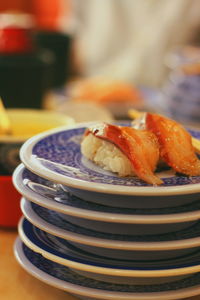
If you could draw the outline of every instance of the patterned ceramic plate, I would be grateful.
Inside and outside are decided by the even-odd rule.
[[[19,225],[19,234],[24,243],[33,250],[41,254],[49,259],[73,268],[81,270],[103,274],[123,276],[155,277],[160,276],[162,277],[188,274],[200,271],[200,255],[199,251],[194,251],[189,254],[175,257],[170,259],[160,260],[140,260],[135,257],[131,260],[126,259],[126,250],[123,251],[124,256],[120,259],[110,258],[85,251],[73,246],[72,243],[67,240],[57,237],[33,225],[27,219],[22,219]]]
[[[148,300],[153,299],[158,300],[181,299],[197,295],[200,293],[200,287],[199,283],[200,279],[200,272],[183,279],[168,283],[149,285],[134,285],[116,284],[87,278],[76,273],[67,267],[52,261],[33,251],[22,243],[18,238],[15,244],[15,256],[22,267],[29,273],[40,280],[50,285],[68,292],[74,294],[74,295],[83,299],[93,300],[101,299],[106,300],[110,299],[123,300]]]
[[[152,235],[143,235],[109,234],[84,228],[81,226],[75,225],[61,218],[57,212],[50,210],[24,199],[22,199],[21,206],[24,215],[31,223],[43,230],[52,234],[75,242],[98,247],[128,250],[139,250],[143,251],[158,250],[174,250],[187,248],[200,247],[200,221],[191,226],[186,229],[175,232]]]
[[[200,230],[199,228],[200,224],[199,222],[195,225],[183,230],[177,231],[179,232],[152,235],[138,234],[133,235],[104,233],[105,232],[91,230],[92,226],[88,229],[74,224],[61,218],[58,213],[39,206],[24,199],[22,199],[21,206],[24,216],[33,224],[37,227],[46,232],[70,241],[72,243],[77,247],[89,253],[94,253],[101,256],[112,258],[130,260],[160,260],[172,258],[185,255],[199,250],[200,244],[200,240],[198,237]]]
[[[171,170],[160,172],[157,175],[163,179],[164,183],[162,186],[152,186],[145,183],[136,177],[120,177],[104,170],[83,157],[80,150],[80,143],[83,135],[86,128],[92,124],[80,124],[73,128],[64,130],[60,129],[38,135],[30,139],[22,146],[20,154],[22,162],[34,173],[45,178],[63,185],[64,191],[66,186],[71,193],[85,200],[113,207],[142,208],[158,208],[179,206],[199,199],[200,195],[200,176],[190,177],[177,175]],[[192,136],[200,137],[200,133],[191,131]]]
[[[55,130],[35,136],[27,141],[22,147],[20,155],[22,161],[27,167],[35,173],[43,177],[58,183],[80,189],[105,193],[132,195],[168,195],[196,193],[200,191],[200,176],[190,177],[175,175],[172,171],[160,172],[158,175],[162,178],[164,182],[163,186],[152,186],[142,182],[139,178],[133,177],[129,177],[123,178],[105,171],[86,160],[81,154],[80,149],[80,143],[85,130],[91,123],[87,124],[80,124],[73,128],[65,130]],[[200,132],[191,131],[192,135],[200,139]]]
[[[13,182],[18,191],[26,198],[39,205],[63,214],[91,220],[106,222],[133,224],[167,224],[168,227],[172,223],[188,222],[191,221],[199,220],[200,216],[200,200],[187,205],[176,207],[157,209],[135,209],[111,207],[85,201],[61,189],[59,184],[56,184],[33,173],[20,164],[13,174]],[[170,228],[168,228],[168,232],[170,232]]]

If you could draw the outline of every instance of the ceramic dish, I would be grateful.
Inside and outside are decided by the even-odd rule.
[[[22,147],[20,153],[21,160],[29,170],[45,178],[61,184],[66,187],[75,195],[85,200],[110,206],[134,208],[152,208],[169,207],[182,205],[199,199],[200,193],[200,176],[190,177],[176,175],[172,170],[164,171],[157,174],[163,179],[164,183],[162,186],[152,186],[142,182],[139,178],[133,177],[119,177],[98,167],[83,157],[80,151],[80,143],[85,130],[92,123],[80,124],[75,127],[66,130],[62,129],[56,130],[46,133],[40,134],[28,140]],[[196,131],[189,131],[194,136],[200,139],[200,133]],[[130,125],[130,123],[125,123],[125,125]]]
[[[142,276],[144,277],[127,276],[123,276],[123,270],[121,271],[122,265],[124,269],[132,267],[132,269],[139,267],[147,270],[147,264],[146,262],[142,264],[139,262],[132,262],[128,264],[123,261],[117,261],[113,259],[105,259],[99,256],[91,255],[72,246],[69,242],[65,241],[64,245],[58,238],[57,238],[44,232],[33,226],[30,228],[30,224],[25,224],[20,230],[20,235],[25,244],[27,245],[37,253],[41,253],[44,257],[49,257],[49,259],[58,262],[67,266],[75,265],[71,269],[75,272],[86,277],[90,278],[114,283],[127,284],[148,285],[175,281],[183,278],[189,276],[189,274],[180,275],[178,274],[174,276],[148,277]],[[148,263],[148,268],[160,269],[160,264],[156,262],[152,264]],[[112,275],[110,269],[109,271],[106,268],[119,268],[119,273]],[[95,266],[98,268],[97,273],[95,273]],[[89,266],[94,266],[91,271]],[[99,271],[100,267],[104,268],[100,272]],[[105,268],[105,275],[103,271],[102,271]],[[166,267],[166,262],[163,266]],[[64,256],[62,256],[64,252]]]
[[[18,191],[25,197],[31,201],[39,205],[56,211],[60,213],[60,217],[74,224],[87,228],[109,233],[128,234],[158,234],[181,230],[190,226],[200,218],[200,201],[189,205],[182,206],[178,208],[148,209],[149,210],[142,209],[138,210],[134,209],[118,208],[104,206],[85,201],[62,190],[60,186],[33,173],[27,169],[22,164],[14,171],[13,180],[14,184]]]
[[[107,259],[103,257],[91,254],[74,247],[67,241],[54,236],[43,231],[33,225],[25,219],[22,219],[19,224],[19,233],[21,240],[25,243],[27,247],[40,254],[48,259],[77,270],[97,274],[102,274],[105,276],[110,275],[119,277],[127,277],[128,279],[132,277],[149,278],[179,276],[191,274],[200,271],[200,254],[198,250],[195,253],[174,259],[171,259],[163,261],[146,261],[144,262],[136,260],[129,261],[112,259]]]
[[[38,279],[50,285],[68,292],[82,299],[93,300],[101,299],[106,300],[110,299],[117,300],[152,300],[150,299],[160,300],[181,299],[194,296],[200,294],[200,284],[199,286],[200,277],[199,273],[191,275],[187,278],[175,282],[152,285],[125,285],[109,283],[90,279],[75,273],[68,268],[55,262],[51,261],[37,253],[36,253],[23,244],[18,238],[14,249],[16,258],[22,267],[29,273]]]
[[[22,201],[22,210],[26,218],[37,227],[46,232],[68,241],[84,251],[107,258],[112,258],[130,261],[131,260],[150,261],[161,260],[178,257],[192,253],[199,250],[200,245],[199,230],[200,224],[193,228],[187,231],[181,231],[177,234],[173,233],[165,235],[143,236],[118,235],[102,233],[91,230],[85,229],[67,222],[65,222],[56,215],[56,213],[30,203]]]

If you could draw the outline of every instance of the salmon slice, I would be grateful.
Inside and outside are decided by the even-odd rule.
[[[159,159],[159,147],[158,142],[156,136],[152,132],[145,130],[139,130],[129,127],[122,127],[109,124],[104,124],[103,127],[97,127],[88,131],[92,133],[97,137],[108,141],[112,143],[122,151],[130,161],[134,171],[137,176],[141,179],[148,183],[155,185],[159,185],[163,183],[161,179],[157,177],[154,173],[156,167]]]
[[[160,155],[163,160],[171,167],[177,172],[182,173],[189,176],[193,176],[200,175],[200,161],[196,155],[194,148],[192,144],[192,137],[180,124],[175,121],[160,115],[150,113],[146,113],[146,129],[151,131],[157,136],[160,147]]]

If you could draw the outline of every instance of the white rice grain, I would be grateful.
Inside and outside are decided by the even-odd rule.
[[[135,174],[132,166],[128,158],[113,144],[109,142],[102,139],[96,137],[92,134],[88,134],[83,140],[81,144],[81,151],[84,156],[88,159],[94,162],[101,167],[106,170],[111,171],[115,173],[118,173],[119,176],[124,176],[133,175]]]

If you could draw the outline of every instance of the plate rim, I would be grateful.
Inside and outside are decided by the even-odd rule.
[[[79,270],[100,274],[116,276],[122,276],[126,277],[128,276],[141,277],[139,278],[146,277],[164,277],[173,276],[186,275],[194,273],[200,271],[200,264],[198,265],[171,269],[167,269],[167,268],[159,270],[139,270],[135,269],[133,270],[121,269],[98,266],[91,265],[70,260],[65,258],[61,258],[54,254],[52,254],[47,251],[36,245],[28,238],[23,230],[22,223],[23,225],[23,218],[19,221],[18,229],[19,237],[26,246],[35,252],[40,254],[47,259],[65,266]]]
[[[159,251],[170,250],[175,250],[189,248],[187,243],[191,243],[190,247],[196,248],[200,246],[200,237],[197,237],[184,240],[173,241],[155,242],[138,242],[114,240],[108,240],[101,238],[88,236],[81,234],[70,232],[64,229],[59,228],[52,224],[51,224],[44,220],[33,211],[31,207],[30,201],[26,200],[27,199],[22,199],[21,203],[21,207],[23,214],[28,221],[36,227],[46,232],[64,239],[79,243],[81,243],[95,247],[101,247],[110,249],[127,250],[141,250],[145,251],[146,249],[151,250]]]
[[[24,165],[20,164],[15,170],[12,177],[13,183],[18,192],[22,194],[25,198],[39,205],[66,215],[74,216],[86,219],[100,221],[116,223],[131,224],[165,224],[178,223],[198,220],[200,217],[200,209],[192,211],[181,213],[178,212],[176,213],[156,215],[128,214],[120,214],[108,212],[103,212],[81,208],[75,207],[69,205],[56,202],[53,200],[44,197],[40,195],[35,192],[30,190],[23,184],[22,177],[23,173],[26,169]],[[38,177],[40,175],[34,174]]]
[[[34,277],[43,282],[49,285],[68,292],[73,294],[75,288],[76,295],[95,297],[98,299],[104,300],[112,299],[112,295],[118,300],[148,300],[152,299],[159,300],[162,298],[164,300],[183,299],[183,297],[189,297],[198,295],[200,292],[200,286],[190,287],[182,289],[175,291],[157,292],[151,293],[130,293],[116,292],[110,291],[108,296],[108,291],[102,290],[86,287],[82,287],[78,285],[70,283],[60,279],[56,278],[41,270],[32,264],[30,260],[26,257],[23,251],[22,247],[23,243],[18,236],[14,244],[14,254],[16,259],[22,268]]]
[[[20,158],[26,168],[40,176],[49,180],[68,186],[75,188],[94,192],[112,194],[116,194],[134,196],[132,195],[149,196],[159,196],[163,195],[167,196],[176,195],[200,193],[200,183],[193,184],[187,185],[175,186],[153,187],[154,186],[140,187],[131,187],[129,186],[125,188],[122,186],[109,184],[99,183],[98,184],[83,180],[69,177],[68,176],[56,173],[46,167],[41,165],[34,155],[32,155],[32,150],[35,145],[40,141],[45,138],[51,135],[70,130],[81,128],[86,128],[92,125],[100,123],[98,122],[90,122],[86,123],[79,123],[69,127],[62,127],[47,131],[34,136],[26,141],[22,146],[20,150]]]

